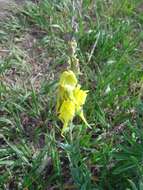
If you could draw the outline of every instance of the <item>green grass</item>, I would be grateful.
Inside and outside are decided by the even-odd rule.
[[[143,35],[142,24],[143,26],[142,2],[138,0],[116,0],[106,1],[98,0],[96,1],[84,0],[82,6],[75,0],[75,8],[70,0],[61,1],[59,0],[44,0],[37,4],[30,3],[19,9],[18,12],[5,21],[0,21],[0,41],[1,45],[0,52],[0,160],[0,190],[10,190],[14,189],[37,190],[57,189],[62,190],[74,189],[87,190],[143,190],[143,126],[142,122],[143,118],[143,104],[142,100],[143,94],[143,54],[142,50],[143,42]],[[68,41],[73,35],[76,39],[78,44],[78,49],[77,54],[80,61],[80,67],[82,74],[80,77],[80,82],[85,89],[89,89],[88,97],[84,108],[86,117],[92,128],[88,129],[80,120],[75,119],[72,134],[67,134],[65,138],[61,137],[61,124],[58,119],[55,112],[57,84],[60,73],[66,69],[68,57]],[[73,17],[77,26],[77,30],[73,30],[72,21]]]

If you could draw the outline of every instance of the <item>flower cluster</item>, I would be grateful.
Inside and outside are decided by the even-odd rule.
[[[57,104],[57,111],[59,119],[61,120],[63,124],[62,135],[68,128],[69,123],[72,122],[73,119],[75,115],[79,115],[81,119],[85,122],[86,125],[88,125],[83,113],[83,106],[85,102],[87,96],[87,92],[89,91],[82,90],[80,84],[79,86],[78,81],[73,71],[69,70],[68,71],[64,71],[61,75],[59,83],[58,91]]]

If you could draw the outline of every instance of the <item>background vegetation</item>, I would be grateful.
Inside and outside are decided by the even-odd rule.
[[[24,7],[20,7],[8,18],[0,22],[0,99],[0,190],[14,190],[18,189],[31,190],[61,190],[65,189],[96,190],[143,190],[143,184],[143,85],[142,81],[143,73],[143,4],[141,0],[91,0],[75,1],[75,5],[71,0],[43,0],[36,3],[29,2]],[[56,93],[57,81],[61,72],[66,69],[68,57],[68,41],[73,35],[76,39],[78,44],[78,49],[77,53],[80,60],[80,66],[82,74],[80,78],[80,82],[85,89],[89,89],[89,93],[87,101],[84,108],[86,117],[93,129],[89,129],[77,118],[74,122],[72,139],[68,136],[64,139],[60,136],[61,125],[55,113]]]

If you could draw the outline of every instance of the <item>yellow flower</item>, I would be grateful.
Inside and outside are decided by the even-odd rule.
[[[64,71],[61,76],[60,79],[58,91],[57,104],[57,110],[56,108],[57,112],[58,112],[61,105],[63,101],[69,99],[69,98],[72,99],[73,97],[73,91],[77,84],[77,79],[74,73],[72,73],[74,72],[70,70],[68,71]]]
[[[63,134],[67,128],[69,123],[70,122],[72,121],[75,115],[75,103],[74,105],[73,101],[69,100],[67,100],[63,102],[60,108],[59,113],[59,118],[62,122],[64,126],[63,127],[61,135],[62,134]]]
[[[76,112],[83,121],[88,127],[90,127],[84,116],[83,111],[83,106],[85,103],[88,91],[86,90],[82,90],[80,89],[80,85],[78,85],[74,90],[73,95],[74,93],[74,97],[76,108]]]
[[[87,92],[87,90],[85,91],[80,89],[80,85],[79,85],[74,89],[73,93],[76,106],[76,107],[77,112],[82,108],[80,107],[84,105],[86,100],[88,90]]]
[[[60,83],[58,84],[64,88],[64,89],[68,91],[72,91],[76,86],[77,84],[77,80],[76,75],[72,72],[74,71],[68,70],[70,71],[64,71],[61,76],[60,79]]]

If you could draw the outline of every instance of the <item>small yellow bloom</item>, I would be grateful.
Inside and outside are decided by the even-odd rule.
[[[64,88],[64,89],[68,91],[72,91],[76,86],[77,84],[77,80],[76,75],[72,72],[74,71],[68,70],[70,71],[64,71],[61,76],[60,79],[60,83],[58,84]]]
[[[89,125],[84,116],[83,110],[83,106],[85,103],[88,91],[86,90],[82,90],[80,89],[80,85],[78,85],[74,90],[73,95],[74,93],[74,97],[76,108],[76,112],[86,125],[89,127]]]
[[[57,103],[56,110],[58,114],[60,107],[64,100],[68,99],[68,92],[63,88],[65,87],[59,86],[57,96]]]
[[[67,101],[64,101],[60,108],[59,113],[59,118],[62,122],[64,125],[62,130],[62,134],[63,134],[68,126],[69,122],[71,122],[73,120],[75,113],[75,103],[74,105],[73,101],[69,100],[65,100]]]
[[[66,100],[70,98],[71,99],[73,99],[73,91],[77,84],[77,79],[74,73],[72,73],[74,72],[70,70],[68,71],[64,71],[61,76],[60,79],[58,91],[57,103],[57,107],[56,108],[57,112],[59,111],[60,107],[64,100]]]
[[[84,105],[86,100],[88,90],[87,92],[87,90],[85,91],[80,89],[80,85],[79,85],[74,89],[73,93],[75,101],[77,113],[80,109],[82,105],[83,106]]]

